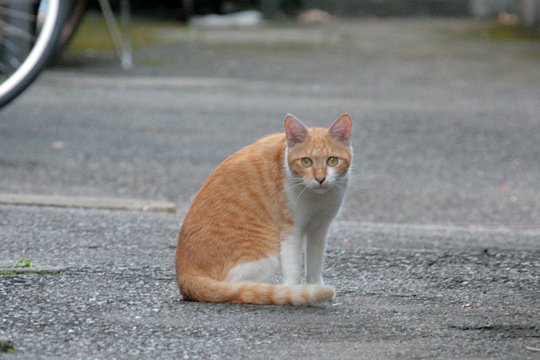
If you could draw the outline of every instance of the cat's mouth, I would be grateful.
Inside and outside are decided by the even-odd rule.
[[[324,193],[328,191],[329,189],[328,185],[326,184],[318,184],[310,186],[310,188],[313,192],[318,193]]]

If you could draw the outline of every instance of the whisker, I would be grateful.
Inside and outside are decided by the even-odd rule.
[[[306,186],[299,194],[296,199],[295,198],[294,204],[293,206],[295,207],[304,191],[308,189],[307,188]]]
[[[299,186],[305,186],[304,183],[299,183],[288,187],[289,190],[292,190],[298,187]]]
[[[334,180],[334,184],[341,184],[345,185],[350,189],[362,190],[366,190],[371,189],[375,187],[375,185],[371,184],[360,184],[357,182],[350,181],[352,180],[346,176],[342,176],[344,177],[338,177]]]
[[[291,184],[287,184],[288,186],[286,187],[290,190],[292,190],[298,187],[299,186],[305,186],[304,180],[302,179],[292,179]]]

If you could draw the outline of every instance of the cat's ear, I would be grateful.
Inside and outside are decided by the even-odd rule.
[[[298,119],[294,116],[290,114],[286,114],[284,121],[284,125],[287,142],[288,147],[292,147],[297,144],[301,143],[305,141],[307,137],[309,132],[307,127]]]
[[[343,114],[328,128],[328,132],[331,138],[338,142],[342,143],[345,145],[350,146],[352,134],[352,121],[351,117],[347,114]]]

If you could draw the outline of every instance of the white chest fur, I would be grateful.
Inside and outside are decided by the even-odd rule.
[[[287,196],[292,210],[294,222],[294,227],[300,230],[304,230],[308,227],[314,226],[318,223],[326,223],[330,222],[335,218],[341,207],[343,201],[345,189],[341,187],[334,186],[322,193],[303,187],[293,188],[287,191]]]

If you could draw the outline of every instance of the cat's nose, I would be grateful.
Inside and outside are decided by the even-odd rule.
[[[322,184],[325,180],[326,178],[323,176],[315,176],[315,178],[319,184]]]

